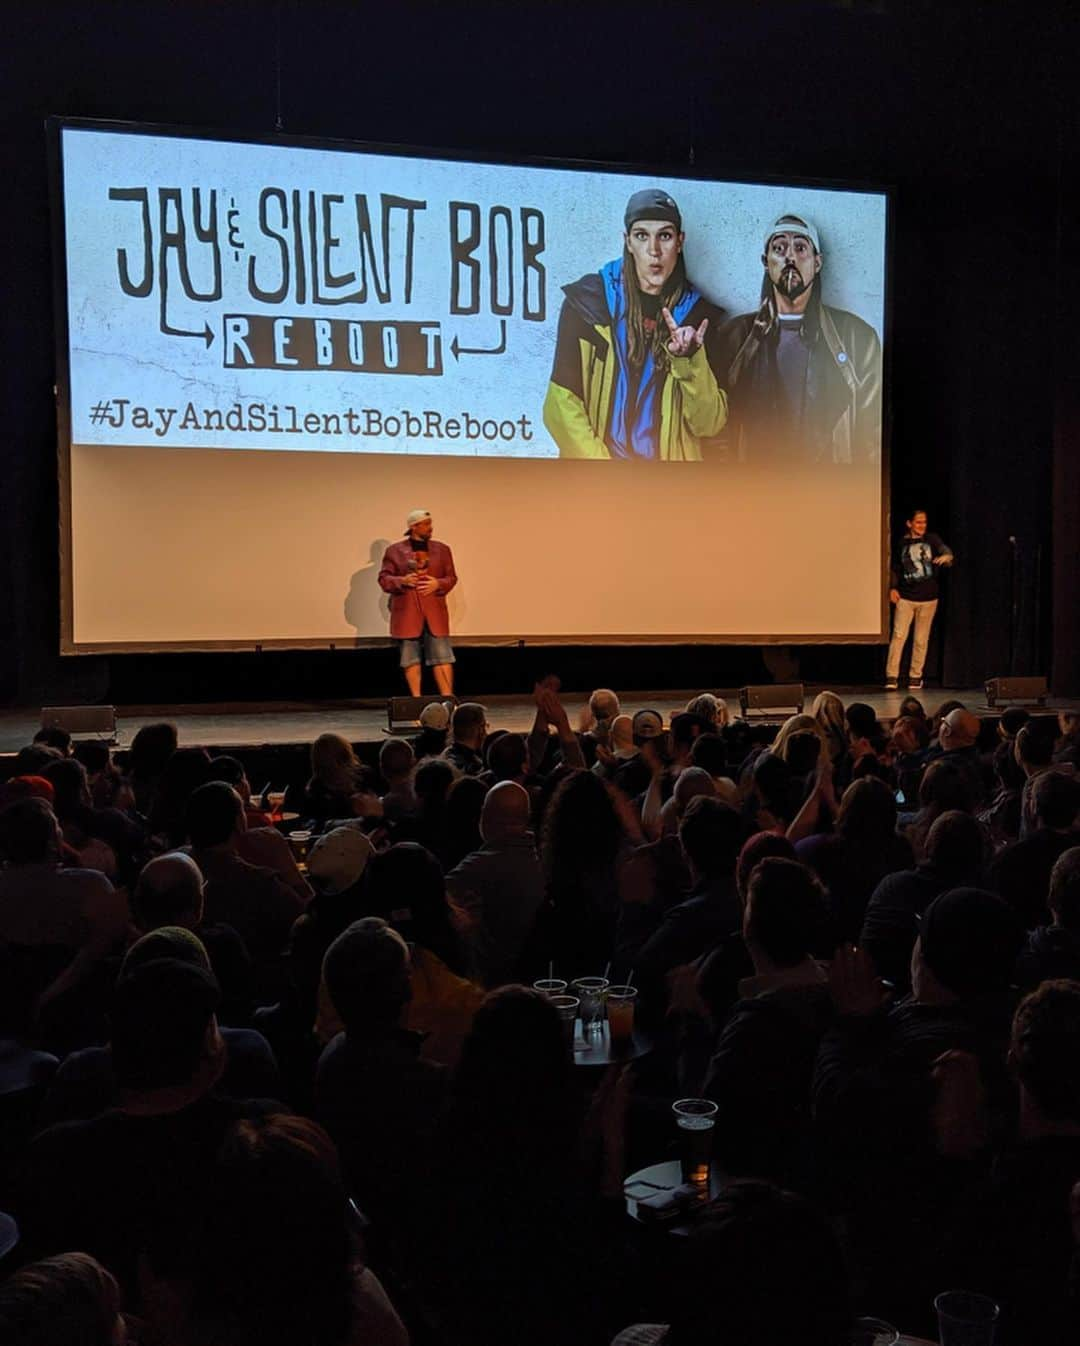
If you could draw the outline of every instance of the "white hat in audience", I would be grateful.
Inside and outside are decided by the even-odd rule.
[[[441,702],[431,702],[422,708],[419,717],[420,724],[424,729],[439,730],[444,730],[448,728],[450,721],[450,711],[448,706]]]
[[[374,852],[374,847],[366,835],[353,826],[340,826],[320,837],[313,845],[308,856],[308,871],[310,876],[318,881],[318,888],[331,896],[344,892],[359,880]]]

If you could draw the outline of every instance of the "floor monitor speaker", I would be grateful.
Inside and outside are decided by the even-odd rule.
[[[741,712],[744,718],[802,713],[804,705],[804,687],[802,683],[776,683],[759,685],[748,685],[739,690]]]

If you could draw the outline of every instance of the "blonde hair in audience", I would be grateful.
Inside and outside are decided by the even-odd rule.
[[[838,757],[847,748],[847,726],[843,702],[835,692],[828,690],[819,693],[815,698],[811,708],[811,714],[825,735],[825,746],[832,758]]]
[[[702,693],[691,699],[685,707],[686,712],[698,715],[711,722],[717,729],[721,729],[730,723],[730,715],[727,703],[724,698],[711,693]]]
[[[785,761],[787,760],[787,748],[788,742],[794,734],[808,731],[814,733],[821,743],[823,752],[828,752],[829,746],[825,732],[817,720],[812,715],[796,714],[785,721],[769,749],[771,753]]]
[[[329,789],[347,792],[355,789],[360,769],[360,763],[349,741],[339,734],[328,732],[320,735],[313,743],[311,749],[311,767],[313,777]]]

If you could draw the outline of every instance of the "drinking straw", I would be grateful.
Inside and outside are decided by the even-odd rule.
[[[603,980],[608,981],[611,968],[611,964],[610,959],[605,967],[603,975]]]
[[[553,960],[549,960],[549,970],[548,981],[554,981],[553,972]]]
[[[635,971],[636,970],[632,969],[629,974],[626,983],[627,988],[633,986]]]

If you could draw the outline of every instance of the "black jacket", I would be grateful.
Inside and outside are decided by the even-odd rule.
[[[717,1042],[703,1091],[718,1104],[715,1152],[724,1171],[739,1175],[767,1176],[788,1185],[800,1186],[800,1162],[810,1123],[810,1089],[819,1042],[835,1016],[827,983],[779,987],[737,1002]]]
[[[878,462],[881,442],[881,344],[872,327],[854,314],[820,303],[815,292],[805,314],[803,333],[809,352],[802,415],[792,425],[776,357],[780,326],[772,299],[767,297],[756,312],[739,315],[723,326],[718,344],[722,365],[718,376],[729,397],[727,436],[731,458],[756,463],[778,460],[842,464]]]

